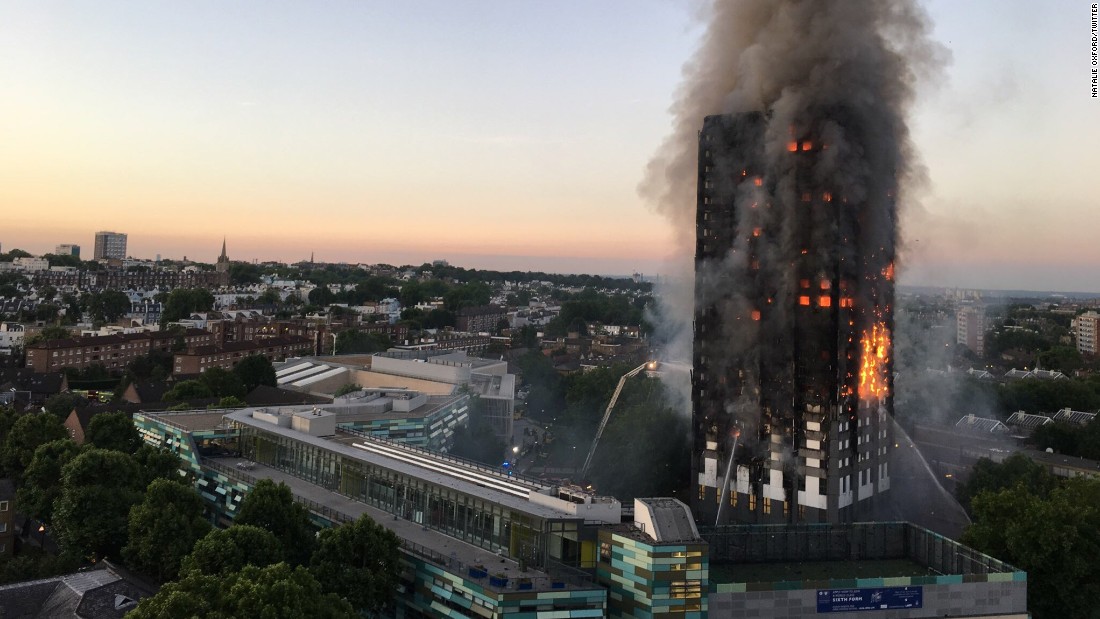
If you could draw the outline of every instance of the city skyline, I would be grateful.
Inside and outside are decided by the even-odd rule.
[[[408,7],[369,3],[326,7],[323,12],[296,5],[128,5],[120,3],[5,3],[0,18],[10,26],[0,37],[6,59],[0,78],[15,86],[1,104],[6,140],[0,146],[0,201],[6,206],[2,246],[44,254],[62,242],[90,248],[96,230],[127,232],[131,255],[215,261],[226,235],[230,259],[343,262],[417,264],[440,258],[465,267],[615,274],[673,272],[665,258],[687,254],[666,222],[636,193],[645,165],[669,130],[669,104],[701,32],[695,2],[653,2],[538,6],[423,4]],[[899,282],[914,285],[1100,291],[1100,276],[1092,267],[1100,258],[1088,218],[1100,205],[1085,173],[1100,164],[1088,77],[1089,4],[1041,13],[1021,1],[953,3],[926,2],[936,38],[953,54],[942,81],[919,94],[912,132],[930,180],[920,208],[904,212]]]

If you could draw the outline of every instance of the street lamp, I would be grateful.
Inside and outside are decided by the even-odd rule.
[[[336,356],[337,333],[330,333],[333,339],[333,343],[332,356]]]

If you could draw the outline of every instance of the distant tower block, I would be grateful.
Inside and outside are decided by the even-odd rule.
[[[127,248],[127,234],[121,233],[106,231],[100,231],[95,233],[93,260],[108,259],[122,260],[126,258]]]
[[[820,138],[822,123],[809,122],[803,130],[790,129],[789,143],[765,144],[776,136],[763,114],[708,116],[700,133],[696,227],[693,401],[692,510],[701,522],[845,522],[867,517],[876,497],[890,488],[888,462],[892,439],[892,364],[891,353],[894,241],[894,173],[870,170],[857,197],[848,179],[832,178],[825,172],[836,162]]]

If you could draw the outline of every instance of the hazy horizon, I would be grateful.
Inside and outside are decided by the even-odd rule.
[[[701,33],[696,0],[666,0],[472,5],[435,0],[409,5],[368,2],[320,6],[248,2],[187,4],[17,0],[0,5],[1,79],[9,86],[0,105],[0,202],[6,210],[0,245],[44,254],[60,243],[76,243],[90,257],[96,230],[126,232],[132,256],[215,260],[224,235],[233,260],[319,261],[417,264],[441,258],[468,267],[556,272],[669,273],[689,259],[664,220],[636,194],[646,163],[669,131],[674,92]],[[911,130],[929,180],[920,202],[904,214],[899,279],[904,284],[975,288],[1100,291],[1100,250],[1091,221],[1100,201],[1086,171],[1100,169],[1096,101],[1088,96],[1088,4],[1046,11],[1022,0],[957,2],[936,0],[924,3],[934,24],[933,36],[952,52],[945,79],[919,93]]]

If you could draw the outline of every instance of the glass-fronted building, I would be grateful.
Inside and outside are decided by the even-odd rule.
[[[342,432],[328,437],[313,436],[263,420],[247,409],[226,415],[227,422],[239,432],[240,455],[247,460],[270,467],[423,526],[533,566],[543,566],[553,562],[575,567],[592,567],[595,561],[596,523],[618,523],[622,508],[616,500],[551,486],[537,480],[510,475],[497,469],[394,442]]]
[[[554,617],[607,617],[607,592],[591,575],[595,562],[599,526],[621,520],[621,505],[616,501],[507,474],[495,469],[420,448],[338,430],[331,412],[286,407],[235,411],[151,413],[135,414],[135,423],[146,442],[171,449],[181,457],[181,470],[195,474],[196,486],[220,524],[230,524],[242,499],[258,479],[268,478],[287,483],[320,527],[339,524],[365,513],[396,532],[403,541],[403,593],[399,598],[399,617],[529,617],[552,611]]]

